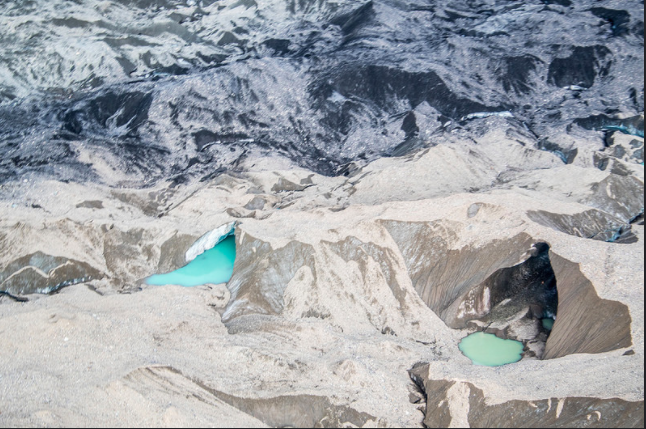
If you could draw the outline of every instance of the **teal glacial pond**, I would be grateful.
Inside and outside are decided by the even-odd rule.
[[[521,360],[524,347],[522,343],[518,341],[501,339],[492,334],[481,332],[477,332],[466,337],[460,342],[459,347],[463,354],[472,360],[475,365],[490,366],[494,367],[517,362]]]
[[[186,266],[177,270],[167,274],[153,275],[146,280],[146,284],[159,286],[166,285],[178,285],[188,287],[192,287],[207,284],[216,284],[227,283],[230,279],[233,273],[233,269],[236,256],[236,244],[234,236],[229,236],[213,248],[198,256]]]
[[[551,331],[553,328],[555,321],[555,319],[551,318],[544,318],[541,320],[542,324],[542,325],[546,330]]]

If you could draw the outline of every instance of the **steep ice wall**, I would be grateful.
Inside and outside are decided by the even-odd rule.
[[[553,330],[547,341],[545,355],[545,359],[553,359],[575,353],[600,353],[632,346],[631,331],[631,317],[626,305],[615,301],[606,300],[599,298],[591,282],[580,271],[577,265],[553,253],[550,257],[559,287],[559,313]]]

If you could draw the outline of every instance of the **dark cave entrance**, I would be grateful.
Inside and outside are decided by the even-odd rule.
[[[525,346],[525,356],[542,358],[547,340],[558,313],[558,293],[556,276],[550,261],[550,247],[547,243],[539,242],[532,247],[530,259],[512,267],[499,269],[476,288],[482,301],[479,305],[487,313],[481,317],[472,319],[467,322],[467,327],[493,334],[501,338],[521,341]]]

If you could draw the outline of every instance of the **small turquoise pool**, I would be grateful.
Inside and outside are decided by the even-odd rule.
[[[549,331],[551,331],[553,328],[555,321],[555,319],[553,318],[548,317],[541,319],[541,321],[543,328]]]
[[[146,284],[159,286],[166,285],[178,285],[188,287],[192,287],[207,284],[216,284],[227,283],[232,277],[236,254],[236,244],[234,236],[229,236],[211,249],[198,256],[186,266],[177,270],[167,274],[153,275],[146,280]]]
[[[501,339],[492,334],[481,332],[477,332],[466,337],[460,342],[459,347],[463,354],[472,360],[475,365],[489,366],[494,367],[517,362],[521,360],[524,346],[521,342],[513,340],[507,340]]]

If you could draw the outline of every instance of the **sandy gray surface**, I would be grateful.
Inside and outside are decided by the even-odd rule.
[[[296,169],[274,171],[260,163],[239,178],[224,176],[209,183],[186,188],[132,191],[50,182],[21,185],[23,201],[2,200],[0,224],[0,267],[22,255],[40,252],[84,262],[106,274],[105,278],[68,287],[53,296],[30,295],[26,304],[3,297],[0,302],[0,425],[5,426],[234,426],[287,425],[308,412],[330,423],[331,415],[343,416],[337,422],[371,426],[420,426],[424,415],[408,400],[412,383],[407,372],[417,362],[428,362],[434,379],[467,381],[482,389],[492,406],[513,399],[530,401],[553,398],[584,397],[643,401],[644,323],[643,226],[632,226],[638,241],[632,244],[607,243],[569,235],[533,222],[526,213],[538,209],[571,216],[592,208],[590,185],[613,175],[576,165],[564,166],[542,151],[534,160],[546,168],[523,171],[522,163],[504,166],[491,159],[468,166],[482,186],[490,182],[484,171],[513,172],[513,181],[474,193],[466,192],[472,180],[460,165],[433,161],[437,151],[445,159],[447,148],[436,148],[405,158],[383,159],[352,178],[327,178]],[[523,359],[520,363],[497,368],[476,367],[456,347],[468,331],[450,329],[416,294],[403,255],[383,222],[440,222],[451,249],[487,249],[488,244],[524,233],[550,244],[553,252],[579,265],[600,298],[625,303],[630,311],[632,347],[596,354],[575,354],[552,360]],[[162,258],[181,257],[186,248],[168,246],[176,236],[186,236],[189,244],[208,231],[237,219],[238,271],[253,263],[260,283],[273,287],[255,291],[245,284],[235,303],[225,285],[192,288],[144,286],[140,280],[156,271]],[[261,250],[281,256],[280,269],[266,271]],[[257,307],[259,297],[280,301],[279,313]],[[307,183],[302,191],[276,191],[276,183]],[[362,255],[369,247],[384,249],[384,260]],[[335,246],[350,239],[357,250],[341,254]],[[458,410],[466,400],[455,390],[448,401]],[[262,210],[244,208],[259,196],[266,201]],[[234,308],[241,308],[244,315],[222,323]],[[147,214],[152,200],[163,217]],[[83,201],[101,201],[101,208],[87,208]],[[632,176],[643,184],[643,167]],[[476,216],[468,217],[471,206],[481,206]],[[534,156],[521,151],[518,160]],[[428,165],[438,167],[431,178]],[[308,256],[298,265],[300,251]],[[508,156],[515,148],[507,141]],[[624,198],[607,194],[613,202]],[[448,186],[449,177],[460,178]]]

